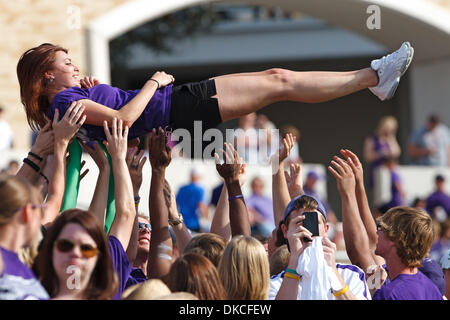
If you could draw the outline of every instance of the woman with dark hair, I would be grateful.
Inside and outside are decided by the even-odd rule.
[[[173,292],[188,292],[193,294],[201,300],[222,300],[226,299],[226,294],[217,270],[213,263],[208,258],[196,253],[188,253],[179,257],[171,266],[168,278],[168,287]]]
[[[58,216],[48,230],[35,264],[34,269],[40,280],[52,299],[88,300],[112,299],[116,292],[118,286],[106,238],[103,229],[98,220],[91,212],[78,209],[70,209]]]
[[[63,116],[71,102],[80,101],[85,107],[86,122],[83,132],[87,139],[105,139],[101,126],[105,119],[111,126],[112,119],[117,118],[130,128],[130,140],[143,135],[158,127],[175,129],[180,128],[188,129],[193,134],[194,120],[201,120],[203,129],[215,127],[222,122],[240,117],[258,110],[272,103],[285,100],[308,103],[315,103],[329,101],[368,88],[382,100],[390,99],[394,94],[401,77],[406,71],[412,61],[414,50],[406,41],[397,51],[380,59],[373,60],[370,67],[355,71],[345,72],[298,72],[276,68],[259,72],[234,74],[215,77],[201,82],[191,83],[173,87],[174,77],[164,72],[156,72],[145,84],[141,90],[126,91],[103,84],[92,78],[80,79],[79,70],[72,62],[67,49],[47,43],[28,50],[21,56],[17,66],[17,73],[20,86],[21,100],[25,108],[29,124],[35,128],[44,126],[47,118],[52,118],[57,108]]]
[[[0,260],[2,260],[2,267],[0,271],[0,300],[46,299],[50,298],[46,291],[37,279],[34,273],[24,264],[19,259],[18,253],[20,249],[31,245],[40,230],[42,218],[43,220],[42,199],[37,189],[32,186],[29,182],[20,178],[13,176],[2,175],[0,178]]]

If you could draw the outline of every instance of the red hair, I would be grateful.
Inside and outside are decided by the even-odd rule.
[[[44,73],[52,68],[55,61],[56,52],[61,51],[68,53],[68,50],[56,45],[45,43],[28,50],[23,54],[19,60],[17,67],[17,73],[20,89],[21,101],[25,109],[28,123],[33,130],[38,130],[46,124],[47,120],[46,112],[49,106],[47,89],[48,85],[48,80],[44,77]]]

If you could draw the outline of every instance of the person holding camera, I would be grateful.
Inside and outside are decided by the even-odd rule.
[[[301,195],[291,200],[284,212],[284,218],[277,232],[277,247],[287,243],[290,254],[290,259],[287,268],[279,274],[271,277],[269,293],[269,299],[286,300],[298,300],[308,295],[302,292],[304,284],[302,275],[298,271],[299,262],[307,249],[311,244],[315,237],[322,237],[321,246],[323,249],[323,260],[331,274],[327,274],[329,279],[335,279],[330,284],[324,283],[325,287],[330,287],[330,290],[323,295],[322,299],[327,300],[367,300],[372,299],[366,284],[364,272],[356,266],[352,265],[337,264],[335,260],[336,258],[336,246],[328,237],[329,226],[327,222],[326,211],[322,203],[312,196]]]

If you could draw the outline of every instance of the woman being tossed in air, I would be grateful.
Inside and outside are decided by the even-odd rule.
[[[80,131],[88,140],[104,140],[103,121],[107,120],[110,127],[113,117],[117,118],[130,128],[129,140],[150,133],[153,128],[187,129],[193,134],[194,120],[202,121],[203,130],[215,127],[222,122],[237,118],[279,101],[291,101],[309,103],[317,103],[332,100],[368,88],[382,100],[390,99],[394,94],[401,77],[406,71],[412,59],[414,51],[409,42],[404,42],[398,50],[391,54],[372,61],[371,66],[360,70],[345,72],[298,72],[282,69],[271,69],[260,72],[233,74],[215,77],[204,81],[173,86],[174,77],[164,72],[156,72],[144,85],[140,90],[125,91],[99,82],[91,78],[80,79],[79,70],[72,61],[66,49],[47,43],[28,50],[21,57],[17,66],[17,71],[21,93],[21,100],[25,108],[28,122],[34,130],[43,127],[49,119],[53,119],[54,109],[59,109],[59,113],[62,118],[72,101],[81,101],[85,109],[86,121]]]

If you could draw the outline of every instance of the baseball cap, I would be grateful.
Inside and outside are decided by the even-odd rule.
[[[435,180],[436,181],[445,181],[445,177],[441,174],[437,174],[439,175],[436,175]]]
[[[297,209],[297,200],[301,199],[303,197],[309,197],[313,199],[317,202],[317,209],[324,217],[327,222],[327,217],[326,210],[324,206],[316,197],[309,195],[300,195],[291,200],[287,206],[284,213],[284,219],[285,221],[287,217],[293,210]]]
[[[316,180],[320,179],[320,178],[319,174],[314,171],[309,171],[307,175],[308,180],[310,178],[312,178]]]
[[[443,272],[441,268],[437,262],[429,258],[424,258],[421,262],[422,266],[418,268],[421,272],[431,280],[437,287],[443,296],[445,293],[445,287],[446,285],[444,276]]]

